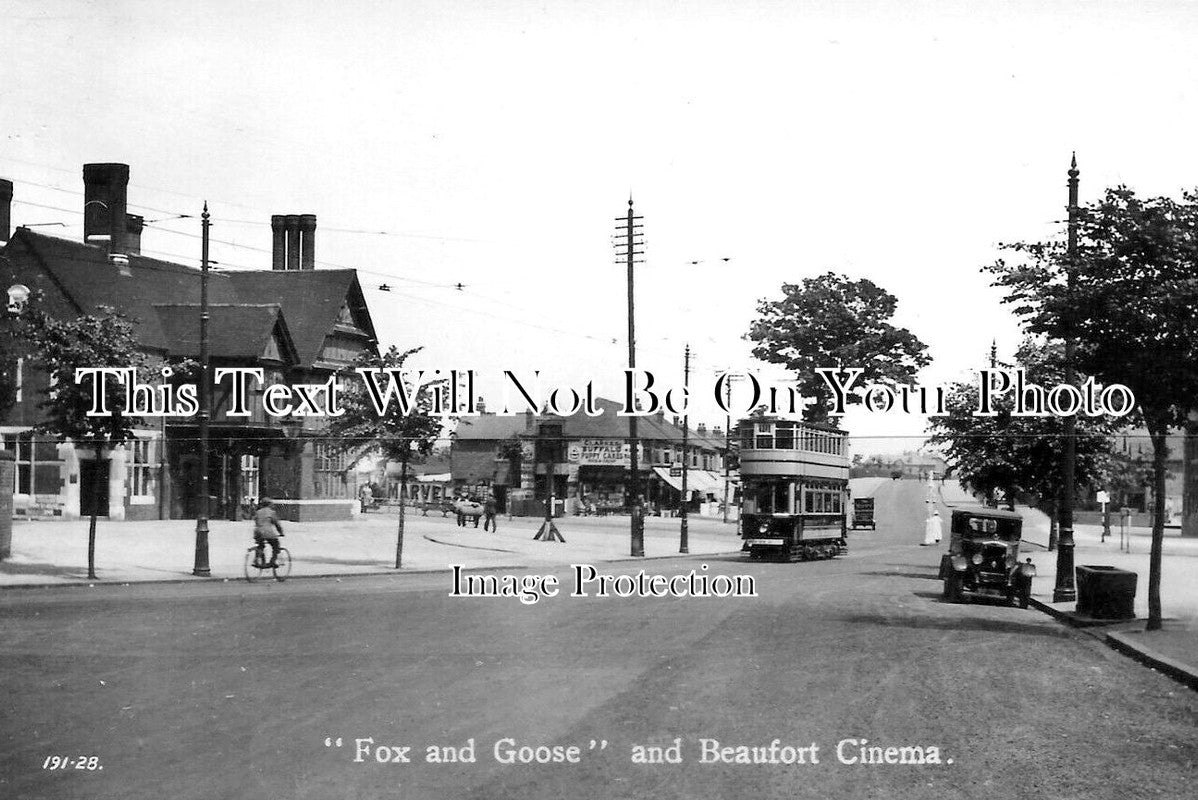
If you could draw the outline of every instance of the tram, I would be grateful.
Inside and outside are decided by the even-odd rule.
[[[847,551],[849,455],[847,433],[829,424],[799,422],[771,416],[756,416],[737,423],[742,491],[741,536],[745,542],[743,548],[752,557],[774,556],[785,561],[831,558]]]

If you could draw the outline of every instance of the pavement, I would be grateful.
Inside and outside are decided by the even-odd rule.
[[[1135,620],[1116,622],[1097,621],[1076,614],[1076,602],[1053,603],[1057,553],[1048,550],[1049,520],[1041,511],[1019,505],[1016,510],[1024,516],[1022,558],[1030,557],[1038,570],[1033,585],[1032,605],[1066,623],[1081,627],[1110,646],[1198,690],[1198,539],[1182,537],[1177,528],[1166,528],[1161,564],[1161,601],[1164,618],[1162,630],[1146,631],[1145,625],[1148,609],[1147,599],[1151,529],[1146,526],[1120,530],[1117,517],[1112,516],[1111,534],[1104,539],[1102,525],[1075,525],[1074,566],[1094,565],[1109,566],[1136,572]],[[942,503],[949,509],[956,505],[975,502],[969,494],[956,485],[938,487]],[[947,537],[948,514],[943,519]]]
[[[293,556],[292,577],[337,577],[447,570],[456,563],[468,568],[560,566],[631,558],[628,517],[573,517],[554,520],[565,542],[534,541],[543,519],[499,517],[499,532],[486,532],[480,527],[458,528],[454,516],[408,514],[406,518],[401,570],[396,571],[397,513],[374,511],[345,522],[284,523],[285,535],[281,542]],[[87,579],[88,521],[13,521],[12,557],[0,562],[0,589],[11,587],[218,581],[244,579],[246,552],[252,544],[251,523],[214,520],[209,522],[209,579],[192,575],[195,559],[195,522],[190,520],[148,521],[98,521],[96,541],[96,580]],[[735,525],[716,519],[690,517],[688,550],[695,555],[740,551]],[[653,558],[679,554],[679,519],[650,517],[645,524],[645,557]]]

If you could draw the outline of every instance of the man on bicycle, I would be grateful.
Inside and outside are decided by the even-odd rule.
[[[280,548],[279,537],[283,535],[283,530],[277,513],[271,499],[262,499],[254,515],[254,538],[257,550],[256,562],[262,564],[264,557],[264,548],[265,542],[269,541],[272,548],[271,560],[266,566],[271,568],[278,567],[277,560]]]

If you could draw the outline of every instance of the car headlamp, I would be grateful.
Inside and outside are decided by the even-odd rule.
[[[975,565],[979,565],[983,563],[983,557],[981,553],[975,553],[971,558],[971,562]]]
[[[763,533],[767,533],[769,528],[768,523],[762,522],[759,527],[759,532],[765,534]]]

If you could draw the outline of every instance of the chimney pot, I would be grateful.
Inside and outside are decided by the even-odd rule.
[[[303,214],[298,216],[298,225],[300,233],[300,259],[299,268],[303,270],[313,270],[315,266],[314,239],[316,224],[316,214]]]
[[[272,239],[272,270],[281,271],[286,269],[286,240],[285,215],[271,215]]]
[[[289,214],[285,216],[287,250],[286,257],[286,269],[290,271],[300,269],[300,242],[299,215]]]
[[[130,214],[126,214],[125,221],[125,246],[125,251],[131,255],[135,255],[140,254],[140,243],[141,237],[144,227],[144,217],[140,215]]]
[[[109,253],[125,253],[127,194],[129,176],[129,165],[120,163],[93,163],[83,165],[83,176],[85,187],[84,220],[84,241],[87,242],[94,238],[107,238]]]
[[[13,185],[12,181],[5,179],[0,179],[0,244],[9,241],[11,230],[11,203],[13,196]]]

